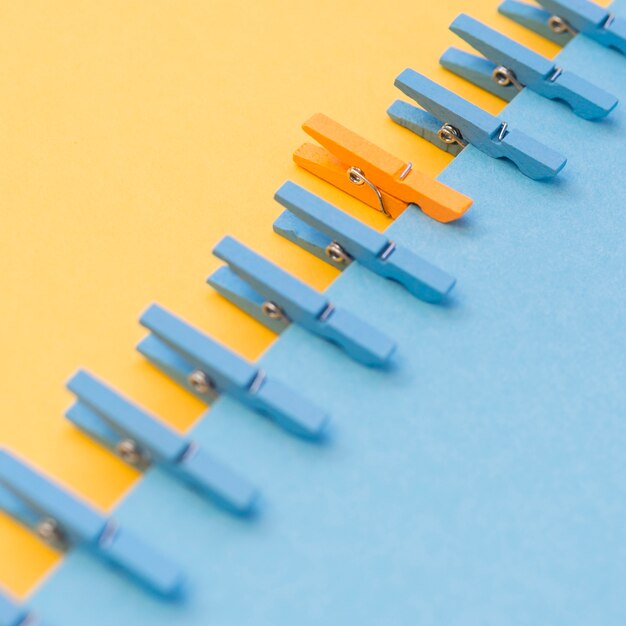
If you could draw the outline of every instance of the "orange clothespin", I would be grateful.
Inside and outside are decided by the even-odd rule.
[[[294,152],[294,161],[303,168],[392,218],[397,218],[410,204],[415,204],[427,215],[441,222],[449,222],[460,218],[468,210],[472,203],[470,198],[414,169],[411,163],[407,163],[371,143],[319,112],[302,125],[305,132],[319,142],[322,146],[306,143]]]

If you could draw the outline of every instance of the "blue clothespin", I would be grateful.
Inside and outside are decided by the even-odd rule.
[[[44,622],[39,619],[27,608],[19,604],[7,595],[0,592],[0,626],[45,626]]]
[[[498,8],[499,12],[512,20],[528,29],[561,46],[565,46],[573,38],[573,34],[551,22],[552,15],[543,9],[515,0],[505,0]]]
[[[580,77],[559,67],[552,61],[538,54],[467,15],[461,13],[449,28],[483,54],[486,59],[450,47],[441,58],[441,65],[509,102],[520,91],[526,87],[544,97],[566,102],[579,117],[591,120],[605,117],[618,105],[618,99]]]
[[[394,121],[453,154],[458,154],[466,145],[470,144],[493,158],[506,158],[515,163],[522,173],[535,180],[553,178],[565,165],[568,159],[520,131],[509,128],[508,124],[495,117],[413,70],[407,68],[395,79],[395,85],[407,95],[418,102],[426,111],[398,100],[388,109],[388,113]]]
[[[252,508],[257,495],[254,487],[195,443],[187,440],[165,425],[126,399],[85,371],[78,371],[67,384],[68,389],[77,396],[77,400],[65,414],[75,425],[134,467],[143,470],[155,464],[189,484],[201,493],[211,497],[221,504],[239,513],[248,513]]]
[[[82,548],[88,550],[95,556],[125,571],[151,590],[163,596],[174,596],[180,592],[182,585],[182,574],[178,567],[146,544],[136,535],[121,527],[43,476],[4,449],[0,449],[0,508],[37,534],[44,541],[57,549]]]
[[[416,297],[429,302],[439,302],[446,297],[456,282],[454,278],[406,249],[396,244],[380,233],[348,215],[324,200],[292,182],[287,182],[275,193],[275,199],[287,208],[274,223],[274,230],[339,269],[344,269],[354,260],[381,276],[398,282]]]
[[[337,345],[354,359],[370,366],[380,366],[387,363],[395,350],[395,343],[379,331],[350,313],[333,305],[321,294],[232,238],[227,236],[214,248],[213,253],[229,265],[210,277],[207,281],[223,295],[238,304],[247,312],[263,323],[268,319],[280,323],[283,327],[292,322]],[[251,291],[254,295],[248,298]]]
[[[140,317],[140,323],[152,332],[138,346],[138,350],[152,362],[182,386],[206,402],[211,402],[220,394],[230,395],[251,409],[265,415],[282,427],[298,435],[311,438],[321,437],[325,434],[329,420],[328,415],[321,409],[281,383],[268,377],[265,372],[232,352],[159,306],[154,304]]]
[[[562,46],[580,32],[605,47],[613,48],[626,55],[626,19],[616,16],[605,8],[587,0],[537,0],[545,9],[534,8],[515,0],[505,0],[499,8],[500,12],[515,21]]]

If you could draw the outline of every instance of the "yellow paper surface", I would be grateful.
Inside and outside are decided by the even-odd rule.
[[[110,509],[138,475],[74,429],[62,416],[71,399],[63,384],[77,367],[86,367],[176,427],[185,430],[202,414],[204,406],[156,372],[133,349],[143,333],[136,321],[141,310],[156,300],[249,358],[256,359],[275,337],[213,293],[203,280],[218,264],[210,249],[225,233],[234,235],[316,287],[325,288],[336,271],[274,234],[271,225],[282,209],[272,199],[273,191],[289,177],[380,229],[387,219],[293,166],[290,153],[306,139],[299,124],[319,110],[432,175],[439,174],[451,157],[390,122],[384,110],[400,94],[392,87],[395,75],[410,65],[496,114],[504,103],[438,68],[438,58],[448,45],[464,46],[446,28],[462,9],[544,53],[555,54],[556,47],[497,15],[497,0],[425,2],[421,0],[320,0],[316,2],[216,0],[32,0],[0,4],[0,105],[1,275],[0,441],[102,509]],[[25,595],[55,564],[59,556],[0,514],[0,584],[18,595]]]

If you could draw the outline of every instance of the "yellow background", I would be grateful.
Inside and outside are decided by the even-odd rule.
[[[470,6],[473,15],[549,55],[557,48],[496,14],[498,0],[424,2],[420,0],[323,0],[304,2],[281,0],[10,0],[0,4],[0,130],[1,249],[0,401],[0,445],[8,446],[104,510],[112,507],[138,475],[80,434],[62,416],[71,399],[63,383],[78,366],[87,367],[179,429],[188,429],[205,407],[158,374],[133,349],[143,333],[135,320],[148,303],[158,301],[252,360],[268,347],[274,336],[213,293],[203,280],[217,264],[210,251],[222,234],[232,234],[320,289],[328,285],[336,271],[273,234],[271,224],[280,211],[271,194],[290,177],[377,227],[388,224],[383,217],[294,167],[290,154],[305,138],[299,124],[319,110],[430,174],[439,174],[450,157],[388,121],[384,110],[398,96],[392,78],[407,65],[415,67],[495,113],[504,104],[438,68],[438,57],[448,45],[460,45],[446,28],[456,15]],[[7,518],[0,515],[0,584],[19,595],[27,594],[59,557]]]

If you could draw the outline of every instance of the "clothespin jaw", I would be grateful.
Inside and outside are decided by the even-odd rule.
[[[152,333],[138,345],[138,350],[155,365],[202,400],[209,402],[219,395],[225,394],[234,398],[252,410],[267,417],[289,432],[306,438],[319,438],[325,435],[329,421],[327,413],[281,383],[268,377],[265,372],[232,352],[188,324],[157,305],[153,305],[141,316],[140,323]]]
[[[447,296],[456,282],[454,278],[402,247],[397,245],[386,237],[344,213],[324,200],[292,182],[287,182],[275,193],[275,199],[287,209],[274,224],[274,230],[341,269],[354,260],[380,276],[396,281],[417,297],[428,302],[440,302]]]
[[[10,515],[37,534],[47,543],[58,549],[82,548],[123,570],[151,590],[162,596],[178,595],[182,586],[182,574],[178,567],[146,545],[135,535],[105,517],[80,500],[49,480],[5,450],[0,449],[0,506]]]
[[[471,199],[413,168],[412,164],[400,160],[319,112],[303,124],[303,129],[323,147],[306,143],[294,153],[294,161],[300,166],[370,206],[394,218],[401,214],[409,205],[415,204],[426,214],[439,221],[447,222],[459,219],[472,204]]]
[[[314,228],[287,209],[280,214],[273,224],[273,229],[276,233],[307,251],[340,271],[345,269],[354,261],[351,256],[344,254],[333,245],[333,240]],[[228,269],[224,267],[219,269]]]
[[[454,47],[449,47],[440,58],[440,63],[443,67],[452,72],[498,97],[508,102],[512,100],[519,92],[510,80],[505,86],[498,80],[494,79],[494,71],[498,68],[495,64],[488,60],[477,56]]]
[[[560,46],[564,46],[573,38],[574,34],[565,29],[552,19],[552,14],[545,10],[516,0],[504,0],[498,8],[499,12],[515,22],[553,42]]]
[[[387,112],[394,121],[428,139],[441,148],[449,144],[458,144],[463,147],[470,144],[493,158],[504,158],[513,162],[523,174],[537,181],[554,177],[566,165],[566,158],[520,131],[510,129],[507,124],[413,70],[407,68],[395,79],[395,85],[404,93],[419,103],[426,111],[403,103],[395,102]],[[440,129],[436,135],[431,130],[438,124]],[[429,120],[425,128],[423,120]]]
[[[387,363],[395,350],[395,343],[385,335],[350,313],[334,306],[321,294],[232,238],[227,236],[214,248],[213,253],[228,264],[231,270],[250,286],[264,300],[263,309],[267,316],[275,319],[280,318],[299,325],[310,332],[335,344],[354,359],[368,366],[381,366]]]
[[[537,0],[544,9],[535,9],[515,0],[505,0],[498,10],[508,17],[558,44],[563,45],[580,32],[605,47],[616,49],[626,55],[626,20],[611,13],[606,9],[588,0]]]
[[[256,489],[231,469],[215,459],[198,445],[185,439],[164,424],[129,401],[85,371],[78,371],[67,384],[68,389],[77,396],[77,401],[66,413],[67,418],[84,432],[94,438],[130,465],[142,470],[154,464],[176,476],[202,494],[211,498],[232,511],[245,514],[250,512],[256,500]]]
[[[452,136],[450,129],[444,128],[441,121],[425,110],[400,100],[396,100],[388,109],[387,113],[394,122],[426,140],[453,156],[458,156],[467,144],[459,137]]]
[[[485,59],[451,48],[440,59],[443,66],[506,100],[510,100],[520,91],[527,88],[549,99],[560,100],[568,104],[578,116],[590,120],[602,118],[609,114],[618,104],[617,98],[570,72],[556,66],[554,62],[538,54],[481,23],[468,15],[460,14],[449,28],[484,55]]]

